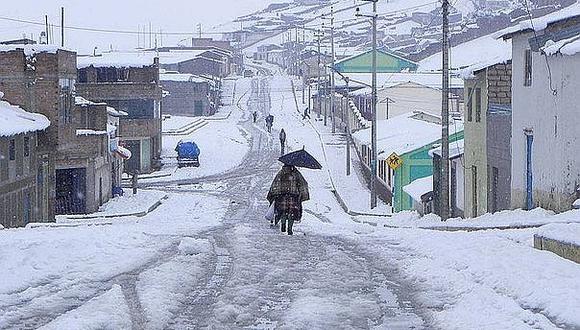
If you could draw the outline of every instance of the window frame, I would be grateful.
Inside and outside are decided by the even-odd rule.
[[[475,89],[475,122],[481,122],[482,103],[482,89],[478,87],[478,88]]]
[[[532,50],[527,48],[524,52],[524,87],[530,87],[532,86],[533,78],[533,61]]]

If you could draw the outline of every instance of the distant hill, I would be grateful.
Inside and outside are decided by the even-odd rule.
[[[368,46],[371,39],[369,21],[355,17],[355,10],[357,6],[361,8],[361,12],[370,12],[371,3],[352,0],[289,0],[285,1],[274,1],[264,9],[238,18],[231,22],[217,26],[216,30],[225,32],[225,38],[238,42],[244,49],[258,42],[279,44],[289,40],[295,40],[312,44],[315,40],[314,31],[330,26],[330,20],[322,18],[329,15],[333,7],[334,13],[336,47],[343,49],[363,49]],[[420,60],[437,52],[440,47],[442,18],[440,12],[440,2],[436,0],[382,0],[377,3],[379,16],[378,34],[380,46],[407,56],[414,60]],[[495,32],[512,24],[513,22],[527,17],[527,13],[520,0],[451,0],[451,44],[459,44]],[[530,0],[532,16],[539,16],[575,2],[575,0]],[[324,39],[328,39],[328,32]]]

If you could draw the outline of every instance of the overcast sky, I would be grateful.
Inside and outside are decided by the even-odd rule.
[[[148,26],[151,21],[154,31],[161,29],[166,32],[182,32],[197,31],[196,25],[201,23],[205,32],[217,32],[213,27],[217,24],[227,22],[236,17],[265,7],[272,2],[277,2],[281,0],[164,0],[158,1],[144,0],[2,0],[0,17],[15,18],[40,22],[44,22],[44,14],[49,15],[49,20],[54,24],[60,24],[60,7],[65,6],[66,18],[65,26],[78,26],[103,29],[111,29],[137,31],[140,25]],[[84,52],[91,52],[95,46],[102,50],[112,47],[116,49],[136,48],[138,40],[136,35],[127,35],[85,32],[66,30],[66,46]],[[0,20],[0,40],[20,38],[24,32],[29,36],[33,32],[36,40],[44,27],[21,23]],[[164,36],[164,44],[170,43],[174,44],[187,36],[176,36],[172,37]],[[60,43],[60,30],[55,28],[54,32],[56,41]]]

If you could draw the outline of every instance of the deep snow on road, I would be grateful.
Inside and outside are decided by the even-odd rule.
[[[218,164],[203,163],[203,170],[170,168],[171,176],[146,180],[141,184],[169,196],[161,206],[144,217],[84,220],[78,227],[1,230],[0,236],[0,328],[91,329],[531,329],[575,328],[580,323],[575,312],[578,302],[578,268],[544,252],[532,250],[526,240],[531,232],[446,233],[415,228],[380,228],[355,222],[366,218],[348,216],[332,194],[333,184],[347,189],[345,182],[334,182],[343,140],[340,134],[321,139],[328,131],[317,123],[302,120],[289,76],[278,75],[231,80],[231,116],[186,136],[217,146],[207,157]],[[265,198],[270,183],[281,164],[276,160],[280,153],[277,135],[282,127],[287,133],[290,150],[304,147],[322,162],[322,171],[302,170],[310,186],[311,200],[306,202],[303,221],[295,226],[295,236],[288,236],[271,227],[264,217],[268,205]],[[358,184],[351,193],[367,204],[363,183],[353,176],[349,184]],[[268,113],[275,115],[274,132],[267,133],[263,120]],[[253,124],[251,113],[258,110],[259,120]]]

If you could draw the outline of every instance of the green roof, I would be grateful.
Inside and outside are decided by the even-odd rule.
[[[377,73],[390,73],[406,71],[416,71],[418,66],[415,62],[411,61],[400,56],[383,50],[377,50]],[[345,73],[368,73],[372,72],[372,49],[363,53],[355,55],[337,62],[334,67],[338,72]]]

